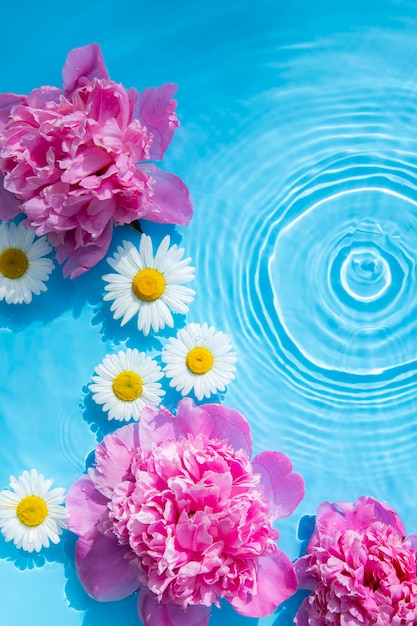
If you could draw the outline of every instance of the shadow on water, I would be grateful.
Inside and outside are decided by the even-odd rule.
[[[279,606],[276,612],[276,618],[273,623],[273,626],[292,626],[294,623],[294,618],[302,602],[309,592],[304,590],[299,590],[286,601]],[[314,530],[316,515],[305,515],[300,519],[298,527],[297,537],[300,544],[299,555],[300,557],[306,554],[308,544]]]
[[[4,301],[0,301],[0,329],[6,329],[16,331],[24,330],[34,325],[45,326],[68,311],[72,313],[73,318],[77,319],[81,314],[83,307],[87,304],[94,306],[101,300],[102,285],[101,276],[104,272],[105,261],[103,260],[85,274],[75,279],[64,278],[62,274],[62,267],[55,262],[55,267],[46,285],[47,291],[33,297],[32,301],[28,304],[8,304]]]
[[[0,301],[0,330],[22,331],[34,325],[45,326],[55,319],[70,311],[74,319],[78,318],[86,304],[96,308],[92,324],[97,325],[102,324],[103,341],[110,339],[118,343],[127,339],[132,328],[122,330],[119,322],[113,320],[109,311],[110,303],[103,303],[104,283],[102,279],[103,275],[112,271],[105,259],[113,254],[123,240],[129,240],[138,246],[140,234],[126,224],[114,229],[112,241],[110,248],[104,259],[86,273],[74,279],[64,278],[62,272],[62,267],[54,260],[55,268],[46,284],[47,290],[38,296],[34,295],[31,303],[10,305],[4,301]],[[151,236],[157,244],[166,234],[170,234],[171,244],[181,242],[181,235],[171,226],[150,223],[143,221],[142,230]]]
[[[89,597],[83,588],[79,580],[75,568],[74,559],[76,536],[70,533],[65,543],[66,562],[65,567],[65,574],[67,581],[65,587],[65,593],[70,607],[75,610],[84,612],[83,626],[112,626],[120,621],[120,616],[123,616],[123,626],[139,626],[140,622],[137,613],[137,592],[125,599],[115,602],[98,602]],[[210,626],[222,626],[226,623],[231,623],[235,626],[254,625],[259,623],[258,619],[249,618],[238,615],[228,602],[222,601],[220,610],[214,607],[210,621]]]
[[[127,422],[122,422],[113,419],[109,420],[106,412],[102,410],[102,406],[97,404],[93,399],[92,394],[87,385],[85,385],[82,390],[84,396],[80,406],[83,413],[83,419],[89,425],[90,429],[95,435],[98,442],[102,441],[105,436],[126,425],[133,423],[133,419]],[[178,392],[169,386],[168,380],[164,378],[161,383],[166,393],[162,400],[162,406],[175,415],[178,403],[184,397]],[[215,403],[220,404],[223,400],[225,393],[215,395],[198,403],[194,397],[194,402],[199,405],[204,404]]]
[[[103,301],[105,283],[101,276],[115,271],[105,262],[99,265],[102,269],[99,281],[101,285],[101,297],[96,301],[91,325],[100,327],[99,331],[103,342],[111,341],[116,345],[123,343],[128,347],[137,348],[142,351],[160,350],[160,342],[152,334],[146,338],[137,328],[137,314],[122,327],[120,319],[115,320],[110,309],[112,301]],[[173,226],[150,223],[142,220],[141,225],[143,232],[152,238],[154,255],[163,238],[168,234],[170,238],[170,245],[181,244],[181,235]],[[124,240],[129,240],[138,248],[141,234],[131,228],[129,229],[117,229],[115,234],[107,257],[112,256]],[[186,315],[174,314],[175,329],[166,328],[158,332],[158,336],[165,339],[171,336],[186,324]],[[189,256],[185,251],[185,257]]]
[[[308,592],[301,590],[303,591],[298,591],[290,598],[285,602],[278,607],[276,614],[277,616],[273,623],[273,626],[294,626],[294,618],[303,600],[308,594]]]
[[[3,536],[0,534],[0,560],[5,560],[11,562],[18,569],[22,571],[42,568],[47,563],[64,563],[66,559],[64,546],[66,534],[64,531],[61,542],[57,545],[51,544],[49,548],[44,548],[39,552],[34,552],[30,553],[16,547],[13,542],[6,542]]]

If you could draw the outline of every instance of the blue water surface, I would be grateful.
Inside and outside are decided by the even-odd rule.
[[[229,334],[239,358],[236,378],[220,401],[241,411],[251,423],[255,452],[272,448],[285,452],[306,481],[306,497],[289,519],[279,521],[280,546],[294,559],[311,528],[306,517],[297,537],[298,521],[305,515],[313,515],[321,500],[352,501],[364,493],[385,501],[397,509],[409,532],[416,532],[417,384],[417,5],[407,0],[354,0],[345,3],[328,0],[214,0],[208,3],[128,0],[123,3],[72,0],[65,4],[23,1],[2,7],[0,92],[26,93],[42,84],[60,85],[62,66],[69,49],[95,41],[100,43],[111,78],[140,90],[168,81],[178,83],[178,113],[181,123],[163,165],[186,180],[194,199],[195,215],[189,228],[146,227],[157,241],[167,232],[186,249],[196,268],[195,295],[187,321],[211,324]],[[9,476],[34,467],[66,489],[81,474],[98,439],[111,429],[86,390],[95,367],[107,353],[128,345],[158,356],[165,336],[145,340],[132,322],[121,328],[102,301],[106,261],[75,281],[64,280],[58,267],[48,284],[50,289],[27,306],[0,305],[0,489],[8,486]],[[8,626],[111,626],[138,626],[135,596],[118,603],[101,604],[89,598],[78,583],[73,564],[74,537],[66,532],[60,544],[35,556],[27,555],[0,539],[1,620]],[[297,595],[267,619],[240,618],[226,605],[214,610],[211,624],[288,626],[300,600]],[[137,242],[138,234],[119,228],[111,250],[125,237]]]

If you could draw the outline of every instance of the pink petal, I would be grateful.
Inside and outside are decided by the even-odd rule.
[[[19,212],[20,208],[20,204],[15,195],[11,193],[4,188],[3,183],[4,177],[0,175],[0,219],[3,221],[8,221],[14,218]]]
[[[159,604],[157,600],[148,591],[141,589],[138,595],[138,611],[139,617],[145,626],[207,626],[212,608],[200,605],[189,605],[185,610],[172,604]]]
[[[61,177],[62,182],[72,184],[78,183],[84,178],[95,173],[101,169],[106,167],[112,162],[112,158],[105,152],[96,146],[88,147],[79,152],[74,158],[68,159],[69,167],[65,169]]]
[[[308,598],[305,598],[302,603],[294,619],[294,623],[298,626],[310,626],[309,618],[308,603]]]
[[[169,411],[163,408],[158,409],[151,406],[146,406],[141,413],[141,418],[138,425],[139,429],[139,439],[141,448],[145,450],[151,449],[154,444],[169,440],[174,440],[177,438],[175,430],[175,418]]]
[[[68,521],[68,526],[70,530],[80,536],[90,536],[94,533],[101,515],[107,510],[108,499],[96,490],[94,482],[89,476],[83,476],[71,485],[66,497],[66,506],[69,514]]]
[[[165,152],[171,141],[176,128],[179,124],[175,112],[176,102],[171,99],[173,95],[177,90],[177,85],[171,83],[167,83],[157,88],[147,88],[141,93],[139,103],[139,112],[138,116],[141,123],[151,131],[153,135],[153,141],[150,153],[150,159],[159,160],[163,158]]]
[[[140,448],[138,433],[138,424],[136,423],[117,429],[114,433],[107,435],[97,447],[95,457],[96,467],[93,478],[96,487],[106,498],[111,498],[115,485],[124,481],[129,474],[132,458],[136,450]]]
[[[140,164],[137,168],[152,178],[152,196],[147,204],[144,219],[160,223],[188,225],[192,217],[192,203],[188,189],[184,182],[178,177],[170,173],[161,170],[152,164]]]
[[[298,588],[300,589],[315,590],[318,581],[317,576],[313,576],[309,570],[311,563],[311,556],[307,554],[304,556],[297,559],[294,564],[294,568],[298,582]]]
[[[126,556],[129,547],[119,545],[116,539],[106,537],[98,533],[92,540],[78,539],[76,546],[75,562],[77,573],[82,584],[89,595],[98,601],[113,601],[123,599],[138,589],[139,585],[137,578],[137,569]]]
[[[107,252],[111,241],[113,229],[112,223],[109,222],[99,237],[93,240],[94,242],[89,243],[83,247],[76,248],[73,239],[75,233],[71,232],[65,237],[65,242],[61,243],[56,240],[56,233],[50,234],[50,243],[57,248],[57,261],[60,263],[67,259],[63,269],[63,274],[66,278],[69,275],[71,279],[78,277],[96,265],[99,261],[103,259]]]
[[[43,109],[45,109],[47,103],[53,102],[58,103],[62,95],[62,91],[56,87],[50,86],[44,86],[35,89],[31,92],[30,92],[26,99],[26,103],[28,107]]]
[[[236,450],[243,449],[250,456],[252,452],[252,444],[250,426],[244,417],[237,411],[218,404],[206,404],[201,406],[209,415],[213,422],[213,429],[211,435],[212,438],[227,439],[229,444]]]
[[[26,96],[10,93],[2,93],[0,96],[0,130],[2,130],[9,120],[12,107],[22,103],[25,97]]]
[[[202,407],[196,406],[191,398],[185,398],[178,403],[177,407],[177,411],[175,419],[175,427],[176,439],[180,436],[186,437],[188,433],[194,436],[196,436],[201,433],[209,438],[213,430],[213,421],[208,412]]]
[[[67,56],[62,72],[64,93],[68,96],[76,89],[80,78],[84,77],[91,81],[94,78],[101,78],[108,79],[109,77],[99,45],[94,43],[71,50]]]
[[[334,536],[335,531],[340,530],[352,529],[358,531],[367,529],[373,522],[381,522],[389,525],[395,528],[400,536],[404,537],[406,533],[403,523],[395,511],[386,505],[370,497],[364,496],[357,499],[354,504],[348,503],[334,503],[324,502],[318,507],[316,519],[316,529],[310,541],[309,546],[313,545],[316,540],[316,533],[318,532],[323,535]]]
[[[412,550],[416,552],[417,550],[417,533],[410,534],[407,538],[410,543],[411,547]]]
[[[290,560],[283,552],[279,551],[275,557],[263,557],[258,559],[259,563],[258,578],[257,584],[258,592],[255,596],[250,597],[248,601],[243,600],[238,597],[228,600],[238,613],[250,617],[265,617],[271,614],[277,607],[280,604],[294,594],[297,589],[297,581],[295,573]]]
[[[282,453],[275,451],[265,451],[257,455],[252,462],[253,472],[261,474],[261,485],[265,496],[272,504],[271,512],[275,520],[290,515],[298,505],[305,495],[304,482],[303,478],[298,474],[292,472],[292,464],[288,457]]]
[[[363,496],[357,499],[354,504],[354,515],[356,523],[361,528],[366,528],[375,521],[379,521],[385,524],[390,525],[397,530],[402,537],[405,537],[406,531],[402,521],[396,511],[387,505],[371,497]]]

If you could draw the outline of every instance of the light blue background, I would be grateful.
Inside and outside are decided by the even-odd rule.
[[[415,3],[403,1],[260,0],[213,2],[108,2],[23,2],[3,5],[2,18],[0,92],[26,93],[42,84],[60,85],[62,66],[69,49],[95,41],[100,44],[112,79],[140,89],[176,81],[180,126],[163,165],[186,180],[194,199],[195,215],[189,229],[167,229],[186,249],[196,267],[195,298],[187,320],[210,323],[229,334],[239,357],[237,376],[222,402],[243,412],[253,427],[254,450],[277,449],[286,452],[306,481],[306,497],[293,515],[279,523],[281,547],[294,558],[298,555],[297,522],[325,499],[351,501],[365,493],[380,498],[397,508],[409,532],[415,532],[417,371],[414,353],[417,292],[414,261],[416,220],[417,52]],[[93,371],[106,353],[127,345],[157,354],[165,338],[143,340],[132,322],[123,329],[109,317],[100,276],[108,270],[104,262],[76,281],[63,280],[56,268],[46,293],[27,307],[0,305],[0,488],[7,487],[10,475],[34,467],[66,489],[84,470],[86,459],[108,427],[85,390]],[[86,597],[76,578],[72,561],[74,538],[68,533],[61,544],[34,557],[26,556],[0,539],[1,620],[8,626],[41,625],[82,626],[138,625],[134,596],[120,603],[100,604]],[[362,219],[385,226],[368,236],[384,250],[404,248],[410,265],[405,279],[395,275],[401,295],[388,311],[349,305],[343,298],[330,301],[327,271],[333,251]],[[256,624],[281,626],[289,624],[297,601],[293,599],[281,613],[262,620],[240,618],[226,606],[214,612],[211,624]],[[311,215],[305,235],[283,236],[300,216]],[[160,238],[166,230],[148,225],[146,231]],[[114,244],[135,233],[118,229]],[[398,229],[387,232],[385,210]],[[368,332],[376,327],[378,340]],[[308,212],[319,202],[318,212]],[[357,372],[358,362],[367,372]]]

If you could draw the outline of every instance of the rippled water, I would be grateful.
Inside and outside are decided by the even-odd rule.
[[[298,554],[297,525],[303,514],[313,514],[322,499],[350,501],[363,494],[370,494],[395,506],[410,532],[417,531],[415,511],[417,439],[417,130],[416,9],[413,2],[364,0],[336,8],[331,1],[214,2],[197,8],[188,0],[175,7],[167,0],[151,7],[142,2],[128,2],[116,16],[110,3],[72,4],[72,11],[45,2],[40,8],[25,2],[22,13],[7,9],[10,22],[20,21],[18,46],[14,28],[3,33],[0,91],[25,92],[42,83],[60,83],[60,68],[69,49],[93,40],[100,42],[112,78],[139,88],[169,80],[177,82],[181,125],[165,162],[166,168],[181,175],[189,184],[195,203],[195,216],[189,228],[169,231],[186,249],[196,266],[195,297],[188,320],[211,323],[230,335],[239,358],[237,377],[222,401],[244,413],[252,424],[255,451],[273,448],[285,451],[306,481],[306,498],[293,515],[280,523],[281,545],[293,558]],[[9,476],[33,465],[66,488],[83,470],[86,458],[107,427],[84,392],[93,370],[107,352],[120,345],[137,346],[156,354],[162,344],[140,338],[133,323],[121,330],[101,302],[103,265],[71,284],[55,273],[48,292],[29,309],[0,306],[1,422],[3,438],[0,486],[7,486]],[[109,626],[117,619],[126,626],[137,624],[133,600],[103,606],[86,598],[73,572],[71,540],[36,559],[21,557],[6,544],[0,543],[0,579],[3,591],[2,612],[6,624]],[[213,616],[213,625],[251,623],[223,608]],[[291,605],[286,611],[258,622],[278,626],[290,624]],[[149,232],[160,238],[162,230],[150,226]]]

